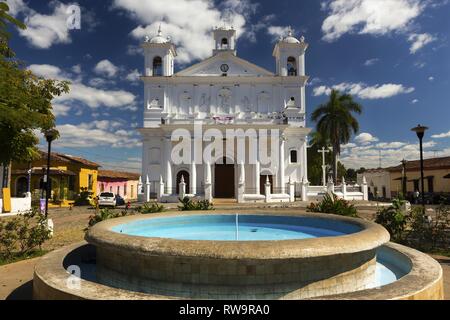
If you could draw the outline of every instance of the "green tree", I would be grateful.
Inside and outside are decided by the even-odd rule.
[[[0,3],[0,122],[0,162],[6,169],[12,161],[28,162],[33,160],[38,154],[37,145],[40,141],[34,132],[39,131],[45,131],[55,126],[55,118],[52,112],[52,102],[53,98],[69,91],[69,82],[39,78],[24,67],[23,63],[14,58],[14,54],[9,45],[10,35],[7,30],[9,25],[24,29],[25,25],[8,14],[9,9],[6,3]]]
[[[336,90],[332,90],[328,102],[319,106],[313,113],[311,118],[316,124],[316,131],[329,140],[333,148],[333,170],[335,182],[337,181],[338,175],[338,160],[341,150],[341,144],[345,144],[349,142],[353,133],[357,133],[359,130],[359,124],[353,114],[362,114],[362,106],[354,101],[352,96],[348,94],[341,94]]]

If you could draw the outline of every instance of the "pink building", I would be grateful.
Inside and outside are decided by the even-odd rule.
[[[106,170],[99,170],[98,175],[98,188],[99,192],[111,192],[119,195],[126,200],[137,200],[138,189],[139,175],[135,173],[114,171]]]

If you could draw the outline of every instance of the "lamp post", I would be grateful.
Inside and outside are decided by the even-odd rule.
[[[418,126],[410,130],[416,132],[418,139],[419,137],[420,145],[420,157],[421,177],[421,190],[422,206],[425,207],[424,186],[424,171],[423,150],[423,140],[425,133],[425,131],[429,129],[428,127],[422,126],[419,124]]]
[[[51,148],[51,143],[57,138],[58,132],[56,129],[50,129],[46,131],[45,131],[44,135],[48,144],[47,165],[47,171],[45,179],[46,194],[45,203],[45,217],[47,220],[48,214],[48,207],[49,197],[51,193],[50,174],[50,170]]]
[[[407,196],[407,185],[406,168],[407,162],[404,158],[401,162],[402,166],[402,190],[403,196],[406,200]]]

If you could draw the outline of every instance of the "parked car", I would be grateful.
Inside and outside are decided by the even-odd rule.
[[[118,206],[125,205],[125,200],[119,195],[117,193],[115,197],[116,201],[116,205]]]
[[[98,198],[98,203],[99,207],[103,207],[107,206],[114,207],[117,205],[116,198],[115,194],[110,192],[101,192]]]

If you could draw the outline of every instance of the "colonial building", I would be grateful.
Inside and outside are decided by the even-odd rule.
[[[206,199],[221,198],[232,198],[242,202],[268,200],[267,193],[271,193],[271,201],[293,201],[291,194],[293,186],[307,180],[307,136],[311,130],[306,127],[305,87],[308,79],[305,73],[305,53],[308,46],[303,37],[298,39],[290,32],[276,43],[273,52],[275,72],[269,71],[237,56],[236,31],[232,28],[214,28],[212,34],[215,44],[210,57],[175,74],[174,69],[177,53],[175,45],[159,31],[157,36],[146,39],[142,46],[145,53],[145,72],[143,77],[145,96],[143,128],[139,129],[143,139],[142,180],[146,194],[155,194],[160,200],[173,201],[182,193]],[[176,153],[181,141],[192,149]],[[173,158],[177,153],[184,159],[180,162]],[[265,148],[272,161],[266,161]],[[229,137],[227,130],[235,132],[233,137]],[[180,136],[190,135],[188,142]]]
[[[406,197],[411,200],[413,199],[413,193],[416,191],[422,192],[421,181],[420,160],[414,160],[412,161],[406,161],[405,166],[401,165],[382,169],[376,169],[366,170],[364,173],[358,174],[358,183],[362,183],[363,177],[367,180],[369,191],[373,198],[384,199],[389,199],[397,196],[403,192],[403,182],[405,179]],[[437,198],[441,195],[448,197],[450,196],[450,157],[443,157],[439,158],[424,159],[424,191],[431,198]]]
[[[52,152],[50,172],[51,186],[50,205],[63,207],[71,205],[79,194],[84,191],[91,192],[94,198],[97,194],[97,175],[100,165],[94,162],[75,156]],[[30,163],[12,163],[11,194],[16,197],[21,197],[28,192],[30,192],[35,203],[40,199],[45,197],[44,186],[44,178],[47,168],[47,153],[40,150],[40,158]]]
[[[131,200],[129,201],[137,200],[138,192],[139,174],[134,173],[117,171],[107,170],[98,170],[98,185],[97,187],[98,193],[105,192],[111,192],[117,195],[119,195],[126,200]]]

